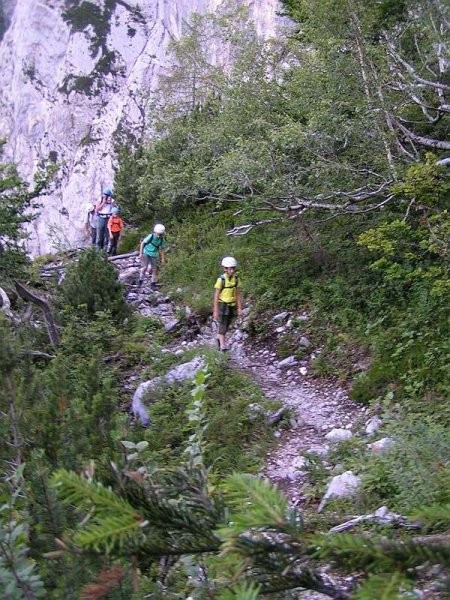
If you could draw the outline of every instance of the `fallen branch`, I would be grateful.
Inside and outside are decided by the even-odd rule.
[[[248,224],[237,226],[227,231],[227,236],[232,236],[245,235],[251,231],[254,228],[258,226],[281,221],[281,218],[277,218],[275,219],[268,219],[260,221],[256,221]]]
[[[37,351],[25,351],[21,354],[28,356],[30,356],[33,358],[39,358],[47,360],[51,360],[55,358],[55,355],[52,355],[45,352]]]
[[[416,529],[420,528],[420,524],[408,522],[407,518],[401,515],[389,511],[386,506],[381,507],[373,513],[356,517],[345,522],[330,529],[330,533],[339,533],[350,529],[363,522],[374,522],[385,525],[399,526],[410,529],[414,528]]]
[[[108,260],[113,262],[115,261],[124,259],[139,255],[137,251],[134,251],[129,253],[113,256],[108,257]]]

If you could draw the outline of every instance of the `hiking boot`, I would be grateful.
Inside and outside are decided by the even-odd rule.
[[[157,291],[157,286],[155,282],[151,282],[150,285],[150,290],[153,291]]]
[[[143,279],[140,278],[138,281],[138,287],[141,287],[143,283]]]

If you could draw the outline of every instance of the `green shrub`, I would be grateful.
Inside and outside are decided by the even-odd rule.
[[[381,455],[368,454],[360,466],[363,478],[362,491],[366,505],[375,508],[387,503],[390,509],[407,514],[422,506],[448,503],[450,499],[450,465],[448,461],[448,450],[450,446],[450,431],[445,427],[424,422],[415,424],[410,418],[409,422],[393,426],[390,431],[395,437],[395,444],[385,453]]]
[[[77,263],[70,265],[67,269],[65,278],[59,290],[59,302],[61,306],[71,307],[81,315],[85,315],[90,319],[98,318],[99,313],[110,312],[113,318],[121,322],[130,315],[130,309],[125,300],[123,286],[118,282],[116,270],[105,258],[104,254],[94,248],[90,248],[81,254]]]
[[[210,363],[211,373],[204,403],[207,415],[208,426],[205,432],[205,462],[211,465],[214,473],[221,474],[236,470],[253,471],[258,467],[272,438],[271,429],[266,425],[262,416],[253,416],[247,408],[249,404],[256,403],[268,407],[275,407],[276,403],[265,400],[257,387],[241,373],[228,368],[225,362]],[[151,418],[151,426],[145,432],[139,431],[134,434],[136,441],[143,439],[148,441],[152,459],[159,464],[175,464],[179,461],[192,427],[188,421],[185,412],[191,400],[191,383],[181,386],[167,386],[151,392],[147,401]]]

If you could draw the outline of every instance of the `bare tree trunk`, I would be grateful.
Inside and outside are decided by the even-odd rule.
[[[354,11],[350,11],[350,16],[353,27],[357,52],[357,56],[363,83],[364,90],[369,107],[374,108],[374,103],[371,91],[371,79],[369,75],[369,68],[373,73],[375,70],[366,56],[364,48],[364,42],[361,30],[361,26],[357,15]],[[397,174],[395,164],[390,145],[389,140],[382,126],[378,126],[378,130],[384,147],[386,156],[390,169],[393,180],[397,180]],[[384,102],[384,97],[380,87],[377,83],[377,95],[381,103],[382,108],[387,126],[395,137],[395,133],[390,116],[385,109]]]

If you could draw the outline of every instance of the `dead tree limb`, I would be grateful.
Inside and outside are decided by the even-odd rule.
[[[51,344],[56,347],[60,344],[59,335],[56,323],[54,319],[48,302],[27,289],[24,285],[16,281],[15,284],[16,289],[21,298],[36,304],[42,309],[48,332]]]

